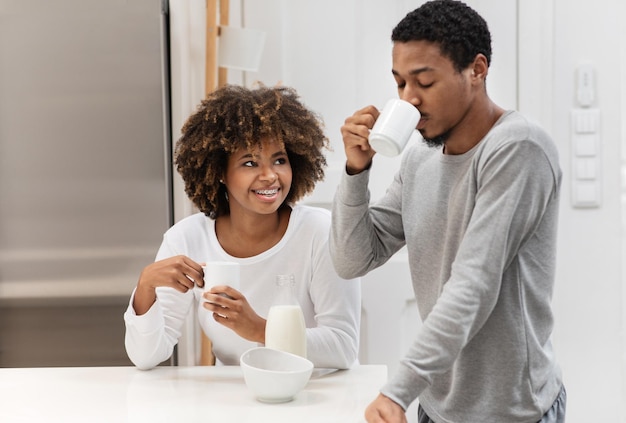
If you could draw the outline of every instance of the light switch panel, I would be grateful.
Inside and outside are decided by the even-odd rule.
[[[576,95],[579,106],[584,107],[591,107],[595,98],[595,90],[594,71],[592,65],[580,65],[577,70],[577,78]]]
[[[601,155],[600,112],[598,108],[576,108],[571,111],[571,129],[570,133],[571,149],[571,196],[572,206],[576,208],[589,208],[600,207],[601,201],[601,188],[602,184],[601,173]]]
[[[597,178],[596,160],[593,158],[576,158],[574,161],[574,168],[575,176],[576,180],[593,180]]]

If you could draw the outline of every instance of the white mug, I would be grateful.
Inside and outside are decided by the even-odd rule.
[[[390,99],[386,104],[383,109],[370,132],[368,141],[371,147],[378,153],[388,156],[396,156],[402,152],[416,127],[420,119],[420,113],[414,105],[402,99]]]
[[[217,285],[226,285],[238,290],[240,289],[240,269],[239,264],[235,262],[219,261],[209,261],[203,266],[204,276],[204,290],[207,291]]]

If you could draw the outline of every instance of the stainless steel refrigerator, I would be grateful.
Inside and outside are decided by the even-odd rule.
[[[153,260],[165,230],[171,223],[171,199],[168,57],[168,1],[153,0],[0,0],[0,366],[111,365],[128,363],[123,348],[123,312],[142,268]]]

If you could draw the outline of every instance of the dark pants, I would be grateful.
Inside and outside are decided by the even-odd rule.
[[[564,423],[565,421],[566,405],[567,395],[564,387],[562,387],[560,392],[552,406],[544,415],[538,423]],[[418,408],[418,423],[435,423],[424,411],[420,404]]]

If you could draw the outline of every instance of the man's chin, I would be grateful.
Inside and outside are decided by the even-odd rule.
[[[447,137],[443,136],[438,136],[433,138],[429,138],[423,137],[423,141],[425,142],[427,146],[433,148],[437,148],[442,147],[445,143]]]
[[[449,136],[448,132],[441,134],[433,136],[429,136],[424,130],[418,130],[422,136],[423,140],[428,147],[436,148],[441,147],[444,145]]]

